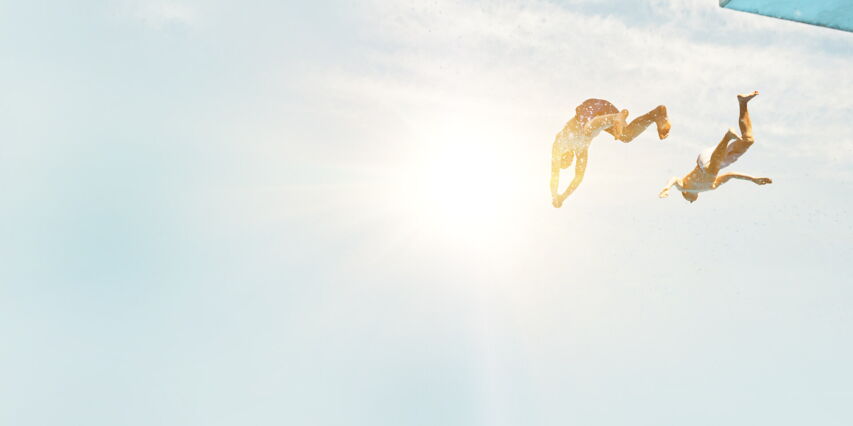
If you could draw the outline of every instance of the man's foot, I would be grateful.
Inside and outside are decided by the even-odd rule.
[[[663,105],[661,105],[656,108],[657,118],[656,122],[660,141],[661,140],[665,139],[668,135],[671,128],[671,125],[668,119],[667,108]]]
[[[756,178],[754,181],[756,184],[761,185],[771,184],[772,183],[772,179],[765,177],[761,177],[763,178]]]
[[[752,93],[746,94],[741,94],[737,95],[738,101],[742,103],[745,103],[749,101],[756,96],[759,95],[759,91],[753,91]]]

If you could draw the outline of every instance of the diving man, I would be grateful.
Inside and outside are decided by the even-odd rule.
[[[660,198],[668,197],[669,189],[674,186],[681,193],[684,198],[692,203],[697,199],[700,192],[715,190],[721,185],[732,179],[737,179],[750,181],[758,185],[772,184],[772,179],[765,177],[755,177],[738,173],[731,173],[719,174],[720,170],[732,164],[750,148],[754,142],[751,122],[747,107],[748,102],[760,93],[756,91],[749,94],[738,95],[740,137],[730,128],[717,145],[702,152],[697,159],[697,164],[691,172],[682,178],[673,177],[659,193]]]
[[[588,99],[576,108],[576,113],[556,136],[552,149],[552,158],[550,188],[553,206],[559,208],[568,196],[574,192],[583,180],[588,158],[588,150],[592,140],[603,130],[613,135],[615,139],[628,143],[642,133],[652,123],[656,123],[659,137],[661,140],[667,137],[671,127],[667,117],[666,107],[661,105],[649,112],[633,120],[630,124],[625,123],[629,111],[624,109],[620,111],[609,101],[598,99]],[[573,180],[562,194],[558,193],[560,170],[568,168],[574,159],[575,165],[575,172]]]

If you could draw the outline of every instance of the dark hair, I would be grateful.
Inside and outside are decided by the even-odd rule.
[[[681,192],[681,193],[683,197],[684,198],[691,203],[692,203],[698,199],[698,194],[694,193],[686,192]]]

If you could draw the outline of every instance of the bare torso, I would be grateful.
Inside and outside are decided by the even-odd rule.
[[[712,174],[697,166],[691,171],[691,172],[679,180],[675,185],[679,191],[684,192],[696,193],[709,191],[716,188],[716,174]]]
[[[583,127],[574,116],[556,136],[554,144],[554,151],[562,156],[570,153],[578,154],[588,149],[592,141],[601,131],[601,129],[593,129],[590,131],[584,131]]]

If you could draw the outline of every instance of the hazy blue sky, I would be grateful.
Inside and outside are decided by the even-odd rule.
[[[0,424],[21,426],[100,425],[429,425],[848,425],[853,423],[853,220],[853,34],[720,9],[716,0],[458,2],[144,1],[0,1],[0,339]],[[674,124],[670,138],[660,143],[651,131],[626,146],[604,134],[592,144],[586,180],[560,210],[551,207],[548,185],[551,142],[579,102],[588,97],[605,98],[637,115],[665,103]],[[768,187],[735,181],[689,205],[676,194],[663,201],[655,196],[670,176],[690,171],[698,154],[737,124],[736,92],[762,91],[751,105],[757,143],[731,170],[774,178]]]

